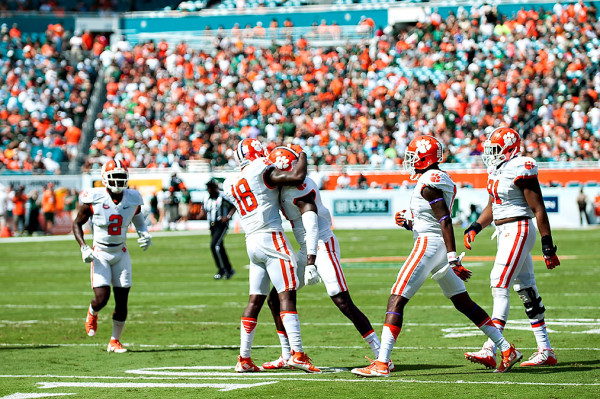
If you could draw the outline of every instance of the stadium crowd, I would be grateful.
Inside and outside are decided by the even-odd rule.
[[[77,146],[82,134],[81,129],[96,73],[96,58],[91,50],[94,44],[92,37],[68,35],[59,24],[48,26],[48,30],[42,35],[24,35],[15,24],[10,29],[4,23],[0,28],[0,169],[38,173],[60,173],[60,162],[65,162],[77,155]],[[89,49],[85,47],[90,39],[92,43]]]
[[[132,167],[161,168],[194,159],[207,161],[216,166],[233,164],[231,149],[240,138],[262,136],[273,145],[291,141],[307,148],[314,164],[367,165],[391,169],[399,166],[406,145],[415,134],[433,134],[447,146],[449,162],[478,163],[485,135],[495,126],[505,124],[523,132],[526,153],[540,161],[579,160],[599,160],[600,127],[600,75],[597,70],[600,42],[595,6],[581,2],[567,5],[556,4],[552,11],[521,10],[512,20],[500,15],[493,6],[484,4],[443,18],[434,10],[416,25],[405,29],[379,28],[371,42],[327,48],[311,48],[310,37],[262,48],[252,47],[241,29],[229,36],[216,36],[213,51],[196,51],[183,43],[173,46],[164,41],[132,44],[122,39],[110,47],[97,39],[90,50],[76,34],[68,40],[53,32],[47,33],[45,41],[21,40],[5,30],[1,40],[16,49],[12,56],[3,55],[0,82],[0,105],[2,136],[0,161],[6,168],[33,170],[45,153],[31,153],[33,146],[61,148],[68,159],[77,148],[73,146],[90,93],[94,62],[102,62],[107,80],[107,101],[94,123],[95,132],[83,170],[96,169],[109,157],[123,157]],[[14,79],[25,65],[37,79]],[[78,130],[69,141],[68,128],[74,126]],[[75,62],[67,57],[73,53],[80,58]]]
[[[120,154],[135,167],[164,167],[190,159],[208,159],[216,166],[233,162],[231,149],[238,138],[263,136],[274,144],[291,140],[308,148],[316,164],[363,164],[394,168],[413,134],[434,134],[451,150],[450,161],[471,162],[471,156],[480,154],[485,134],[500,123],[525,131],[526,153],[541,161],[599,159],[600,75],[585,70],[597,66],[600,41],[595,9],[580,2],[548,11],[520,11],[514,19],[507,19],[490,6],[474,7],[443,19],[435,12],[408,30],[379,29],[373,42],[327,49],[310,47],[305,37],[286,45],[261,48],[245,45],[243,35],[217,38],[213,52],[194,51],[182,43],[172,48],[165,42],[148,42],[116,49],[105,57],[113,60],[108,67],[108,99],[96,122],[97,135],[90,149],[90,166],[100,167],[104,157]]]

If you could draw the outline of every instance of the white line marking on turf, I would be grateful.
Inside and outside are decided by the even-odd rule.
[[[264,373],[248,373],[248,376],[252,376],[258,379],[270,380],[263,383],[247,384],[188,384],[182,383],[178,384],[166,383],[168,384],[132,383],[87,383],[67,382],[63,383],[59,382],[40,382],[37,384],[45,384],[39,388],[72,387],[82,387],[117,388],[122,387],[117,385],[126,385],[125,388],[136,388],[132,384],[147,385],[153,385],[149,387],[165,387],[160,385],[169,385],[167,387],[179,387],[183,385],[191,388],[197,385],[243,385],[244,388],[249,388],[253,386],[265,385],[278,382],[291,381],[334,382],[351,382],[366,383],[370,382],[387,383],[408,383],[431,384],[481,384],[514,385],[553,386],[600,386],[600,383],[580,383],[538,382],[488,381],[466,381],[462,380],[448,381],[425,380],[394,378],[378,379],[369,379],[353,377],[349,379],[339,378],[320,378],[321,375],[315,375],[315,378],[299,378],[294,374],[290,374],[291,379],[285,379],[271,378],[272,373],[266,372]],[[121,379],[140,380],[144,379],[151,380],[181,380],[181,377],[149,377],[145,376],[133,377],[111,376],[65,376],[43,375],[0,375],[0,377],[13,378],[62,378],[85,379]],[[186,377],[187,380],[220,380],[223,378],[207,377]],[[231,376],[237,378],[241,374],[231,373]]]
[[[42,389],[65,387],[79,387],[102,388],[215,388],[222,392],[230,391],[239,389],[252,388],[265,385],[269,385],[277,383],[279,381],[266,381],[262,382],[249,384],[226,384],[210,383],[206,384],[184,383],[112,383],[90,382],[38,382],[38,387]]]
[[[44,236],[22,237],[13,237],[0,239],[0,244],[35,242],[65,241],[72,241],[74,240],[72,235],[56,235],[54,236]],[[185,231],[165,231],[151,232],[152,237],[164,237],[187,236],[202,236],[211,234],[209,230],[187,230]],[[137,233],[127,233],[127,238],[138,238]],[[92,240],[93,236],[90,234],[85,234],[86,239]]]
[[[11,395],[5,396],[0,398],[1,399],[18,399],[39,398],[49,397],[60,396],[75,395],[75,393],[20,393],[18,392]]]
[[[182,377],[193,376],[204,376],[223,377],[234,376],[242,378],[251,378],[256,373],[242,373],[238,374],[229,372],[207,371],[189,371],[192,370],[232,370],[234,366],[193,366],[189,367],[168,367],[146,368],[127,370],[124,373],[142,375],[167,376],[178,376]],[[268,371],[268,376],[280,376],[293,377],[299,375],[305,375],[306,372],[294,370],[295,371],[272,372]],[[320,367],[324,373],[336,373],[348,371],[350,369],[344,368]],[[185,371],[169,371],[171,370],[187,370]]]

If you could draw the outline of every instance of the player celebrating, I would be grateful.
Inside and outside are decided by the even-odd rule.
[[[250,270],[249,274],[250,290],[249,302],[241,318],[241,341],[240,354],[235,368],[236,372],[254,372],[262,370],[251,361],[251,349],[258,315],[269,292],[270,281],[277,291],[281,307],[280,317],[288,335],[291,348],[290,357],[286,365],[314,373],[320,373],[319,369],[312,364],[308,356],[303,352],[299,321],[296,306],[296,292],[298,285],[296,261],[288,240],[283,231],[282,223],[279,213],[279,187],[285,185],[299,185],[305,180],[307,172],[307,159],[305,154],[301,155],[296,166],[289,172],[279,170],[270,162],[261,143],[255,139],[245,139],[238,144],[234,154],[241,167],[240,173],[227,179],[224,184],[224,194],[229,201],[235,205],[240,215],[242,227],[246,234],[247,253],[250,260]]]
[[[537,166],[534,159],[520,156],[521,139],[518,133],[510,128],[502,127],[494,130],[484,144],[483,160],[488,168],[488,176],[487,188],[490,195],[489,203],[477,220],[465,232],[464,243],[466,248],[470,250],[476,235],[493,221],[497,231],[497,254],[490,276],[494,304],[492,318],[498,329],[503,330],[509,314],[509,289],[511,285],[523,302],[537,342],[538,350],[520,366],[532,366],[555,365],[557,361],[549,340],[545,324],[545,309],[537,289],[531,252],[536,240],[536,231],[531,219],[535,216],[541,236],[542,250],[547,268],[552,269],[560,264],[556,252],[557,248],[553,243],[550,227],[537,175]],[[466,358],[489,367],[496,367],[496,345],[488,340],[480,351],[464,353]]]
[[[368,319],[352,301],[340,262],[340,251],[338,241],[331,229],[332,224],[329,210],[323,205],[318,187],[308,176],[300,186],[282,186],[280,193],[280,205],[286,218],[290,220],[296,240],[301,247],[297,255],[299,284],[314,285],[322,278],[330,297],[343,314],[352,321],[356,328],[370,346],[377,358],[379,352],[380,342]],[[280,358],[274,361],[262,364],[264,369],[278,369],[286,367],[289,356],[289,342],[284,327],[279,318],[279,304],[276,292],[273,288],[268,299],[282,347],[282,354]],[[289,172],[297,162],[299,148],[292,146],[292,148],[282,147],[277,147],[269,154],[269,158],[277,168]]]
[[[105,187],[92,188],[82,193],[81,198],[82,204],[73,225],[74,236],[80,246],[83,261],[91,264],[91,283],[95,296],[89,307],[85,324],[87,335],[94,336],[97,331],[98,312],[107,305],[110,295],[110,287],[112,283],[115,300],[115,309],[113,315],[113,332],[107,348],[108,352],[122,353],[127,351],[120,343],[120,338],[127,316],[127,308],[128,296],[131,285],[131,259],[125,243],[128,226],[133,222],[139,236],[138,243],[144,251],[152,244],[150,235],[141,212],[142,198],[139,192],[128,188],[128,170],[119,160],[110,160],[102,168],[102,180]],[[93,228],[93,249],[85,243],[82,226],[89,220]]]
[[[396,223],[412,231],[416,240],[412,252],[400,270],[396,281],[392,288],[381,338],[381,347],[378,359],[365,368],[352,369],[352,373],[366,377],[389,376],[388,364],[391,352],[402,327],[404,307],[421,286],[430,272],[440,286],[444,295],[452,301],[456,309],[464,314],[501,348],[503,360],[496,372],[507,372],[523,355],[505,340],[501,333],[494,325],[486,312],[473,301],[466,291],[464,283],[471,275],[470,271],[463,267],[455,249],[455,242],[450,213],[456,192],[456,187],[449,175],[438,168],[443,159],[443,148],[439,141],[429,136],[421,136],[412,140],[407,148],[404,161],[405,169],[410,172],[413,181],[419,173],[417,184],[411,198],[411,210],[396,213]]]

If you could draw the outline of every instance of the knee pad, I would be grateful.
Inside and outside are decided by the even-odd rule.
[[[493,303],[493,307],[492,318],[498,319],[504,321],[508,320],[509,311],[510,307],[509,298],[509,290],[506,288],[500,288],[494,287],[492,289]]]
[[[539,295],[535,286],[527,288],[517,291],[517,292],[522,301],[525,308],[525,312],[529,319],[543,320],[545,316],[545,308],[542,303],[542,299]]]

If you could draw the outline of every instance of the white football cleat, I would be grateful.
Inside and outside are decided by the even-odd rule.
[[[497,366],[496,354],[495,354],[490,347],[484,347],[480,351],[476,352],[466,352],[464,355],[466,359],[471,361],[471,362],[480,364],[486,367],[486,368],[495,369]]]
[[[521,367],[544,366],[553,366],[557,364],[557,360],[555,355],[553,349],[545,349],[539,348],[537,352],[533,353],[529,358],[529,360],[525,361],[520,364]]]
[[[122,353],[123,353],[127,352],[127,348],[126,350],[122,345],[119,340],[111,339],[107,347],[107,352]]]
[[[287,369],[292,368],[287,364],[288,360],[285,360],[281,355],[277,360],[266,362],[262,364],[262,368],[266,370],[281,369]]]

